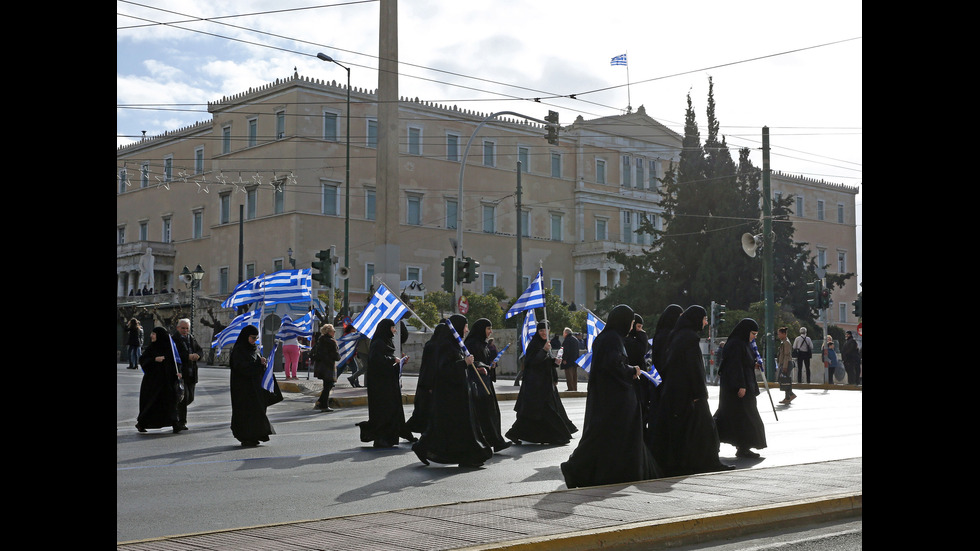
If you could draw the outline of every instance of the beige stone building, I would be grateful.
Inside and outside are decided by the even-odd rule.
[[[309,268],[316,252],[334,246],[342,262],[349,204],[350,305],[357,312],[371,293],[375,268],[375,224],[379,217],[398,216],[401,279],[421,281],[427,289],[440,289],[443,258],[452,255],[457,211],[461,220],[464,254],[479,260],[481,277],[465,287],[479,293],[497,285],[516,297],[543,264],[546,285],[566,302],[592,309],[603,286],[618,285],[622,267],[605,257],[613,249],[639,253],[651,238],[633,232],[643,217],[662,223],[656,180],[679,155],[682,137],[646,115],[643,107],[624,115],[564,123],[557,146],[547,143],[543,125],[510,115],[493,118],[474,135],[474,129],[492,115],[404,98],[399,103],[398,212],[379,212],[376,208],[377,98],[374,90],[351,90],[349,137],[347,95],[345,87],[297,75],[209,104],[210,120],[117,148],[117,293],[120,304],[148,299],[129,297],[139,282],[139,258],[152,247],[154,290],[176,290],[175,302],[188,300],[178,273],[201,264],[206,273],[197,296],[224,299],[241,278],[291,267]],[[799,195],[802,214],[793,218],[797,238],[807,242],[837,270],[854,271],[855,253],[854,197],[857,189],[774,173],[773,192]],[[851,325],[850,303],[857,295],[856,284],[834,300],[849,307],[831,312],[831,324]],[[460,198],[458,191],[462,157],[472,135]],[[517,272],[518,221],[521,228],[522,269]],[[348,138],[350,157],[349,194],[345,182]],[[543,120],[547,110],[520,114]],[[517,163],[522,165],[519,210]]]

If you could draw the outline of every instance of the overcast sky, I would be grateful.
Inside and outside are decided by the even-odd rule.
[[[465,0],[401,0],[398,4],[399,95],[487,113],[513,111],[543,120],[548,110],[558,110],[561,123],[619,114],[643,105],[647,114],[682,135],[688,93],[704,140],[709,76],[713,79],[716,116],[735,160],[738,148],[750,147],[754,165],[761,167],[761,127],[770,127],[771,169],[857,187],[862,183],[862,3],[849,0],[814,2],[702,0],[689,2],[650,0]],[[147,137],[209,119],[206,104],[292,75],[295,69],[301,76],[345,83],[348,73],[336,65],[316,59],[319,51],[350,67],[353,87],[377,89],[379,0],[252,0],[221,1],[147,0],[140,2],[117,1],[117,146],[137,141],[145,129]],[[862,193],[857,196],[859,246],[856,271],[860,282]],[[627,66],[612,66],[612,57],[627,53]]]

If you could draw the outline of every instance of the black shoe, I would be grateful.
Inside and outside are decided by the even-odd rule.
[[[186,426],[177,425],[173,425],[173,433],[176,434],[182,431],[183,430],[187,430]]]
[[[242,441],[241,444],[242,447],[255,447],[259,446],[259,442],[257,441]]]
[[[148,431],[138,423],[135,425],[137,430],[141,433],[144,433]]]
[[[332,412],[336,411],[332,408],[328,407],[323,407],[319,408],[321,412]]]
[[[493,452],[498,453],[510,447],[513,443],[505,441],[493,447]]]
[[[749,449],[739,449],[736,453],[736,457],[749,458],[759,458],[760,454],[753,452]]]
[[[422,450],[420,446],[412,446],[413,451],[421,462],[426,466],[430,464],[426,456],[426,453]]]
[[[736,467],[733,465],[727,465],[722,463],[718,463],[720,464],[715,468],[711,470],[714,471],[727,471],[734,470]]]

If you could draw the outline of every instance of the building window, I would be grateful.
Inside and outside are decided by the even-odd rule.
[[[643,189],[643,185],[645,180],[644,175],[644,168],[645,160],[640,158],[636,158],[636,187],[639,189]]]
[[[365,271],[364,290],[373,289],[373,278],[375,270],[375,265],[372,263],[365,263]]]
[[[144,188],[148,187],[149,183],[149,174],[150,170],[149,167],[149,163],[144,163],[142,164],[140,172],[140,187]]]
[[[407,280],[412,281],[417,281],[421,282],[421,268],[412,266],[408,266],[407,269]]]
[[[247,263],[245,266],[245,271],[244,278],[249,279],[254,278],[256,274],[255,263]]]
[[[367,147],[372,148],[377,148],[378,132],[377,119],[367,119]]]
[[[120,169],[119,174],[119,184],[118,193],[123,194],[125,191],[128,183],[127,178],[127,173],[126,169]]]
[[[552,213],[551,216],[551,240],[558,241],[562,241],[562,214]]]
[[[226,224],[230,222],[230,207],[231,193],[225,193],[220,195],[219,199],[220,209],[220,224]]]
[[[139,224],[139,241],[148,241],[148,222],[142,220]]]
[[[530,237],[530,232],[529,230],[530,226],[530,212],[526,210],[522,210],[521,215],[521,233],[522,237]]]
[[[284,267],[282,258],[278,258],[273,260],[273,270],[274,272],[283,270]]]
[[[406,223],[412,225],[421,225],[421,197],[416,195],[409,195],[407,199],[408,203],[407,218]]]
[[[480,273],[480,279],[482,279],[482,293],[487,294],[492,288],[496,286],[495,279],[496,274],[483,272],[484,273]]]
[[[248,147],[254,147],[257,143],[257,118],[253,118],[248,120],[247,124],[248,140]]]
[[[279,140],[284,139],[285,135],[285,115],[284,111],[280,111],[276,113],[276,139]]]
[[[193,212],[193,223],[192,234],[194,239],[199,239],[203,237],[203,210],[197,210]]]
[[[495,205],[482,205],[483,215],[483,231],[486,233],[495,233]]]
[[[222,153],[226,154],[230,153],[231,127],[230,126],[226,126],[222,128]]]
[[[803,197],[798,195],[795,199],[796,199],[796,210],[795,214],[800,217],[803,217],[803,210],[804,206],[803,201]]]
[[[169,157],[164,158],[164,180],[171,183],[173,174],[173,160],[172,156],[167,156]]]
[[[561,302],[563,294],[562,286],[563,281],[560,279],[551,279],[550,282],[551,282],[552,294],[557,297]]]
[[[162,223],[161,240],[164,243],[171,243],[171,218],[167,217],[162,219]]]
[[[629,211],[622,211],[622,242],[627,243],[633,243],[633,213]]]
[[[622,186],[628,188],[632,187],[632,166],[631,157],[624,155],[622,158],[622,174],[621,178]]]
[[[229,294],[229,272],[227,267],[223,267],[219,269],[219,275],[218,288],[219,294]]]
[[[408,130],[408,154],[417,156],[421,154],[421,130],[418,128],[414,128],[410,127]]]
[[[376,193],[374,189],[369,189],[365,188],[365,218],[368,220],[376,220]]]
[[[495,143],[491,141],[486,141],[486,139],[483,143],[483,166],[494,167],[495,165]]]
[[[521,288],[522,290],[527,288],[530,284],[530,277],[528,276],[522,276],[522,281]]]
[[[448,229],[456,229],[457,225],[457,214],[458,204],[456,200],[448,199],[446,201],[446,216],[445,227]]]
[[[339,185],[335,183],[322,183],[321,213],[325,215],[339,215]]]
[[[554,178],[561,178],[561,153],[551,153],[551,176]]]
[[[607,240],[607,219],[595,219],[595,241],[603,241]]]
[[[817,203],[817,220],[822,221],[825,219],[824,214],[824,201],[822,200],[818,200]]]
[[[847,314],[848,316],[847,303],[843,302],[838,304],[839,312],[839,317],[838,321],[842,323],[848,323]]]
[[[246,191],[246,219],[250,220],[256,218],[257,188],[253,188]]]
[[[818,267],[822,267],[827,265],[826,250],[824,249],[818,249],[817,254],[817,263]]]
[[[125,242],[125,226],[122,226],[117,228],[117,244],[121,245],[126,243]]]
[[[843,274],[847,272],[846,253],[842,251],[838,251],[837,256],[837,271],[839,274]]]
[[[285,180],[279,180],[274,183],[274,213],[279,214],[284,212],[284,192]]]
[[[843,224],[844,222],[844,205],[842,204],[838,204],[837,209],[837,220],[839,224]]]
[[[202,174],[204,171],[204,146],[195,149],[195,155],[194,174]]]
[[[338,142],[338,115],[335,113],[324,112],[323,117],[324,122],[323,127],[323,139],[330,141]]]
[[[521,171],[524,173],[529,173],[529,149],[526,147],[518,147],[518,159],[521,163]]]
[[[447,160],[455,162],[459,161],[459,136],[455,134],[447,134],[447,149],[446,156]]]
[[[596,184],[606,184],[606,164],[605,160],[600,159],[596,159]]]
[[[649,183],[648,187],[651,191],[655,191],[659,188],[658,184],[659,170],[658,162],[654,160],[649,160]]]

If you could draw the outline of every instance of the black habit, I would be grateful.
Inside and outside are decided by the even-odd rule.
[[[413,413],[406,423],[410,431],[414,433],[422,433],[426,431],[430,414],[435,377],[438,369],[437,364],[438,359],[437,352],[439,342],[448,335],[451,337],[451,331],[442,320],[434,329],[432,335],[423,347],[419,370]]]
[[[659,318],[653,335],[651,347],[651,358],[652,364],[658,371],[662,379],[666,370],[666,355],[668,338],[684,310],[678,304],[670,304],[663,312]],[[653,450],[653,437],[652,420],[656,418],[662,391],[662,384],[649,391],[646,396],[647,402],[644,406],[646,413],[645,433],[644,438],[656,458],[663,457]]]
[[[369,349],[366,379],[368,402],[368,420],[356,424],[360,429],[360,441],[365,442],[374,442],[374,447],[393,447],[397,445],[399,436],[413,443],[416,439],[406,426],[400,384],[400,370],[395,352],[393,328],[395,323],[389,319],[382,319],[376,328]]]
[[[469,367],[467,375],[473,382],[472,386],[477,390],[474,394],[478,421],[486,441],[493,447],[493,451],[498,452],[510,446],[509,442],[505,440],[501,433],[501,416],[499,406],[494,387],[494,378],[491,372],[491,364],[495,358],[491,357],[486,334],[488,328],[493,328],[490,319],[482,318],[476,321],[464,340],[464,344],[469,352],[474,356],[474,366],[487,370],[485,376]]]
[[[262,379],[266,369],[256,345],[250,343],[248,339],[249,335],[258,335],[258,329],[254,326],[249,325],[243,328],[231,352],[230,361],[230,389],[232,409],[231,426],[233,436],[244,445],[257,445],[260,441],[264,442],[269,441],[269,435],[276,433],[266,414],[270,393],[262,387]]]
[[[733,445],[740,450],[751,448],[766,448],[765,428],[757,407],[757,397],[760,393],[755,373],[756,369],[756,359],[750,345],[750,332],[759,330],[758,324],[750,318],[744,318],[736,326],[730,334],[723,350],[723,359],[719,368],[720,384],[719,406],[714,417],[720,441]],[[746,389],[743,398],[738,396],[739,389]]]
[[[151,333],[157,338],[148,345],[139,358],[139,363],[144,373],[141,383],[139,398],[139,411],[136,426],[141,432],[148,428],[174,427],[178,425],[177,408],[174,385],[177,379],[176,366],[168,332],[163,327],[155,327]],[[163,356],[163,361],[158,362],[156,358]]]
[[[592,350],[593,355],[589,378],[583,433],[578,445],[567,461],[559,465],[568,488],[645,480],[661,476],[653,458],[643,439],[643,423],[641,406],[634,388],[636,371],[628,361],[624,340],[633,318],[633,311],[626,304],[613,308],[605,327],[594,340]]]

